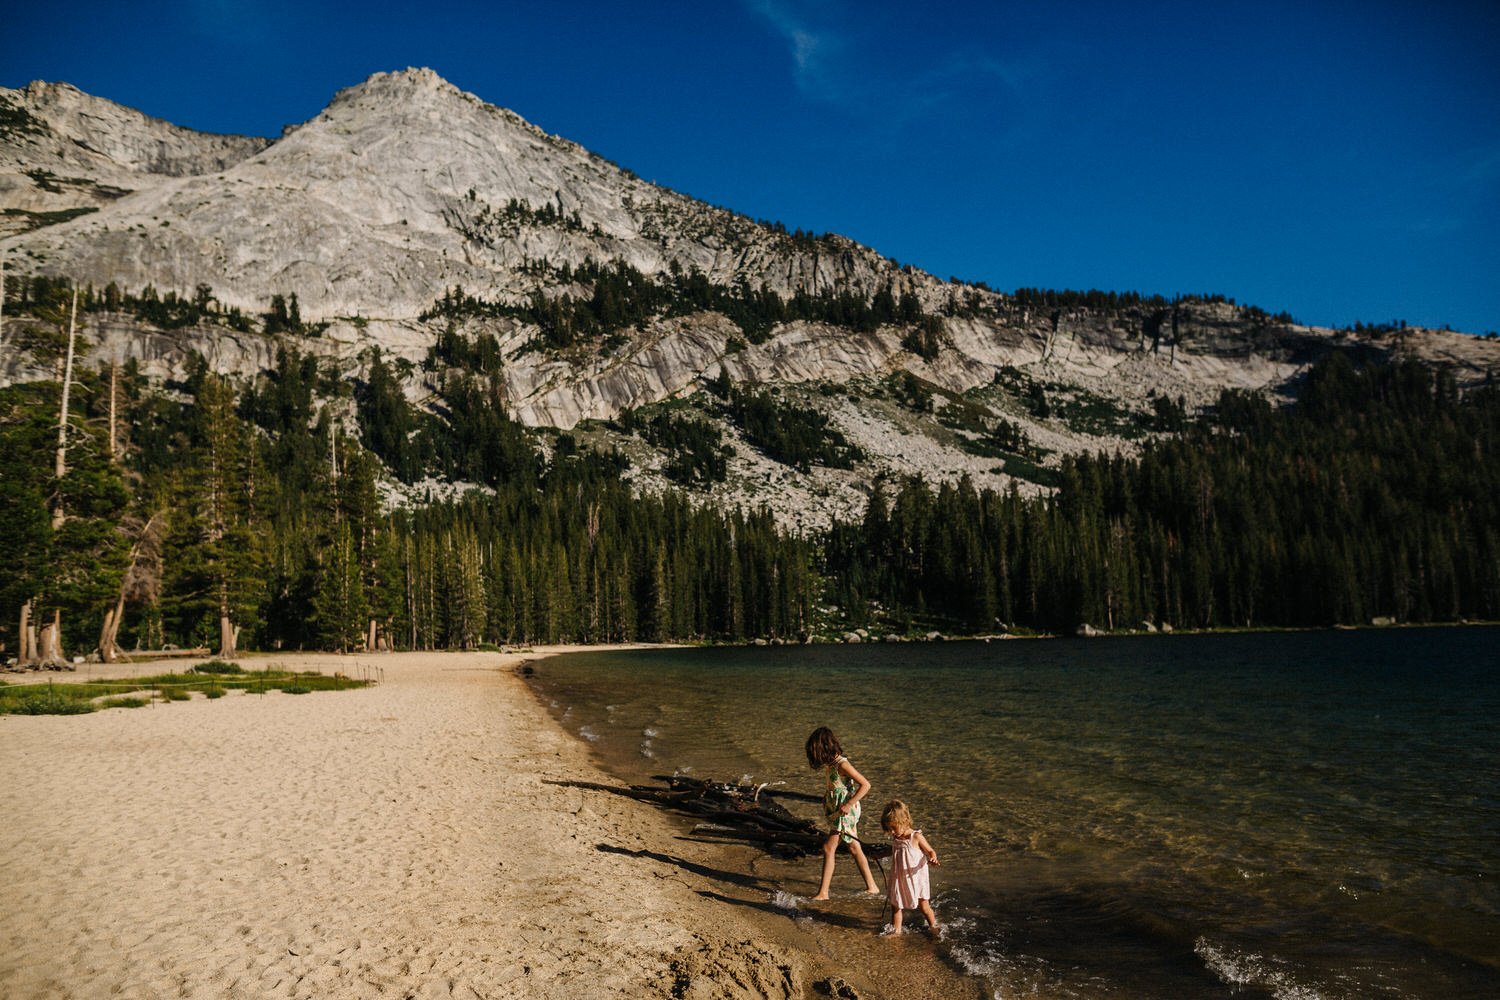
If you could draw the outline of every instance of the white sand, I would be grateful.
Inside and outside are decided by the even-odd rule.
[[[884,993],[848,954],[771,910],[765,886],[731,881],[724,848],[683,841],[673,820],[629,799],[544,783],[549,780],[604,780],[581,745],[560,731],[512,671],[522,657],[496,654],[391,654],[375,657],[305,656],[248,661],[359,675],[361,668],[382,667],[384,683],[356,691],[231,696],[69,717],[0,716],[0,862],[5,866],[0,928],[0,997],[796,997],[822,995],[829,974],[842,976],[865,998]],[[153,664],[127,668],[92,667],[98,677],[174,669]],[[832,931],[870,948],[863,929]]]

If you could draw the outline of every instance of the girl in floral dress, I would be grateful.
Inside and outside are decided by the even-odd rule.
[[[806,753],[810,768],[825,771],[827,781],[824,800],[825,812],[832,827],[822,849],[824,858],[820,888],[815,900],[828,900],[838,845],[841,840],[846,844],[864,881],[867,893],[878,894],[879,890],[874,881],[857,835],[857,826],[860,815],[859,801],[867,794],[871,786],[843,754],[838,738],[826,727],[820,727],[809,736],[806,745]]]

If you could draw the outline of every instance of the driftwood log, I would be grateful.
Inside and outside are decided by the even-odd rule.
[[[548,784],[612,793],[646,802],[702,820],[693,829],[694,834],[755,844],[774,856],[796,858],[818,853],[829,833],[813,821],[793,815],[778,799],[821,803],[821,797],[788,791],[774,791],[765,785],[732,784],[683,776],[657,776],[652,779],[662,784],[620,786],[584,781],[553,781]],[[882,857],[890,852],[886,845],[862,845],[868,857]]]

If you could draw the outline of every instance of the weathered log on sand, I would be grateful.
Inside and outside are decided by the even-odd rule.
[[[205,647],[186,649],[146,650],[134,650],[121,654],[121,662],[146,661],[160,659],[194,657],[207,657],[211,655],[211,651]]]

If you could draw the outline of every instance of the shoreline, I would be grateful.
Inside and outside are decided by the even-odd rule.
[[[844,949],[827,947],[819,920],[791,920],[729,846],[684,839],[674,819],[641,802],[546,783],[555,780],[616,780],[593,762],[585,744],[559,727],[515,669],[524,661],[596,647],[539,647],[528,653],[276,654],[263,659],[297,669],[344,671],[380,666],[386,679],[371,688],[304,695],[244,694],[73,716],[0,716],[0,814],[4,814],[8,901],[0,920],[0,995],[35,997],[361,997],[375,995],[462,997],[821,996],[846,983],[859,998],[888,994]],[[91,666],[90,675],[127,677],[173,669],[172,661]]]
[[[835,873],[833,901],[818,903],[810,899],[817,886],[820,861],[815,856],[802,860],[804,887],[760,875],[758,862],[770,858],[761,848],[729,840],[694,838],[690,830],[700,821],[641,802],[631,802],[655,814],[672,827],[672,851],[691,853],[719,868],[703,871],[717,884],[707,898],[741,907],[749,923],[765,936],[819,966],[818,980],[831,976],[842,980],[850,992],[841,994],[814,988],[809,997],[840,996],[849,998],[922,997],[926,1000],[979,1000],[988,996],[981,978],[961,970],[925,931],[913,931],[896,940],[880,938],[877,931],[885,896],[869,897],[853,889],[858,881],[846,859],[841,859]],[[636,779],[617,772],[592,743],[564,723],[541,688],[526,677],[528,691],[553,726],[586,753],[592,766],[612,785],[622,787]],[[680,645],[638,645],[608,647],[587,646],[551,651],[536,661],[567,654],[684,648]],[[594,792],[595,797],[616,798],[607,793]]]

